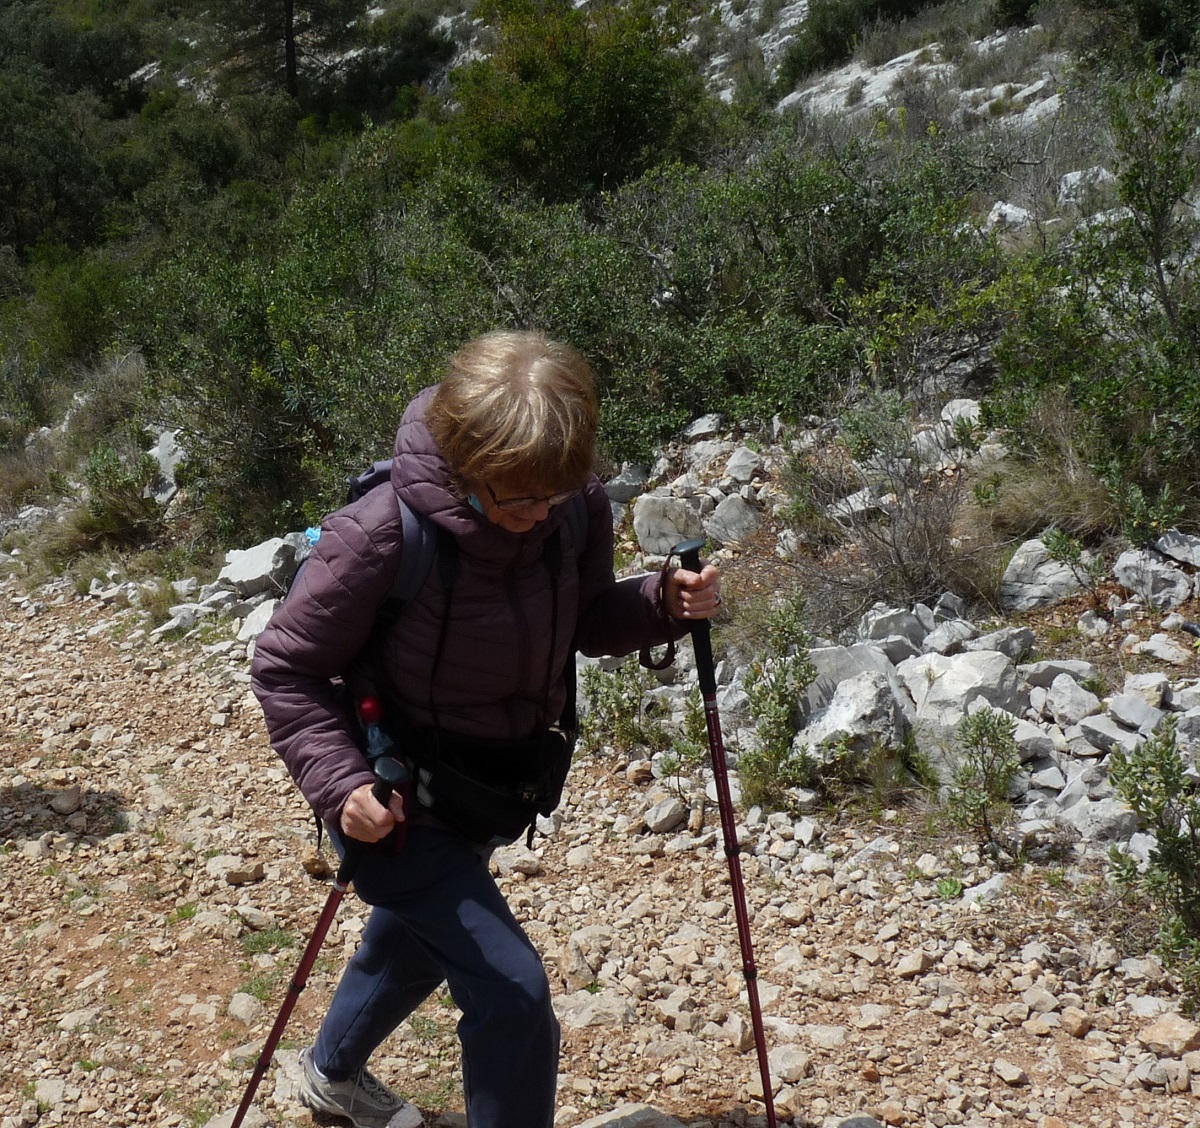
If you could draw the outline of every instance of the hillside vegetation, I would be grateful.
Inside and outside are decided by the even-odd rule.
[[[0,8],[0,104],[11,127],[0,140],[1,507],[66,496],[87,501],[50,547],[58,560],[112,546],[182,541],[201,548],[310,521],[338,500],[344,474],[384,452],[400,408],[463,339],[495,325],[535,325],[575,343],[594,361],[603,387],[606,459],[640,458],[696,414],[716,410],[752,424],[855,412],[869,448],[872,422],[937,406],[964,372],[987,397],[987,424],[1010,429],[1039,473],[1076,483],[1051,492],[1065,510],[1012,518],[1102,537],[1136,513],[1195,513],[1200,425],[1200,293],[1196,279],[1200,19],[1186,0],[965,1],[932,7],[917,0],[816,0],[773,70],[749,32],[737,37],[699,7],[484,0],[475,51],[457,55],[438,8],[419,1],[364,13],[338,0],[323,0],[289,27],[273,5],[27,0]],[[927,43],[975,85],[998,91],[979,114],[959,114],[943,83],[901,82],[888,108],[827,116],[773,107],[798,82],[853,55],[875,62]],[[187,457],[171,527],[141,494],[151,474],[146,426],[180,428]],[[1021,70],[1053,58],[1063,105],[1054,119],[1016,130],[1002,116]],[[1029,207],[1037,222],[1016,239],[981,222],[998,198]],[[1067,203],[1057,195],[1061,175],[1100,166],[1115,172]],[[707,94],[702,67],[719,52],[735,86],[728,101]],[[982,55],[971,38],[1008,26],[1010,47]],[[1079,494],[1108,499],[1081,519],[1069,509]],[[761,4],[754,27],[766,32],[780,7]]]

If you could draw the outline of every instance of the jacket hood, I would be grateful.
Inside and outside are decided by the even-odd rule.
[[[548,517],[526,533],[513,533],[494,524],[456,493],[449,466],[425,424],[425,412],[437,385],[422,390],[408,405],[397,432],[391,474],[391,483],[398,496],[413,510],[428,517],[433,523],[453,535],[458,542],[460,550],[479,557],[503,562],[540,557],[543,542],[562,520],[560,509],[552,509]]]

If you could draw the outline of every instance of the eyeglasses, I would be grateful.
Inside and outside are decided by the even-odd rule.
[[[582,488],[576,488],[541,497],[534,496],[499,499],[490,484],[484,483],[493,503],[497,509],[507,512],[527,510],[544,503],[551,507],[558,506],[569,501],[582,493]]]

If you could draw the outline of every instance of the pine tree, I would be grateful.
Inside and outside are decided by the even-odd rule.
[[[255,91],[283,88],[294,100],[301,97],[301,79],[305,73],[319,75],[334,65],[335,57],[358,41],[357,24],[364,14],[360,0],[311,0],[305,8],[298,8],[293,0],[217,0],[211,10],[220,36],[218,52],[224,64],[226,79]]]

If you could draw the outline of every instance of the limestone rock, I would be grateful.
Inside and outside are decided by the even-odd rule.
[[[1022,710],[1022,698],[1015,669],[1008,658],[999,652],[975,651],[952,656],[928,654],[904,662],[896,669],[916,704],[916,720],[947,728],[954,728],[966,713],[968,705],[981,696],[990,706],[1018,715]]]
[[[820,759],[820,746],[827,741],[846,741],[849,747],[865,753],[879,740],[891,747],[899,746],[909,729],[907,718],[888,678],[878,671],[868,670],[839,682],[829,703],[814,714],[795,738],[796,745],[807,745]]]
[[[993,1072],[1003,1081],[1010,1086],[1015,1087],[1029,1085],[1029,1077],[1023,1069],[1003,1058],[997,1058],[993,1064]]]
[[[1096,695],[1084,689],[1068,674],[1057,675],[1049,688],[1046,701],[1046,706],[1057,724],[1064,728],[1077,724],[1084,718],[1097,714],[1101,711],[1101,703]]]
[[[231,550],[226,553],[226,563],[219,574],[218,582],[246,596],[267,592],[285,592],[298,566],[294,549],[281,538],[276,537],[244,550]]]
[[[552,1005],[561,1023],[569,1029],[577,1030],[593,1027],[624,1027],[634,1021],[635,1015],[628,1001],[608,991],[602,991],[594,994],[588,991],[578,991],[573,994],[555,998]]]
[[[704,531],[715,545],[744,542],[754,535],[759,526],[761,519],[756,509],[737,494],[732,494],[719,503],[712,515],[704,524]]]
[[[677,543],[701,536],[704,532],[698,509],[686,500],[654,494],[642,494],[634,503],[633,527],[642,551],[663,556],[671,551]]]
[[[1149,606],[1157,608],[1177,608],[1190,597],[1192,586],[1190,577],[1155,552],[1148,550],[1128,550],[1119,557],[1113,566],[1113,574],[1126,589],[1142,597]]]
[[[1181,645],[1167,634],[1159,632],[1152,635],[1149,639],[1135,644],[1132,648],[1133,653],[1144,655],[1175,666],[1187,666],[1193,658],[1193,652]]]
[[[597,1115],[579,1123],[575,1128],[685,1128],[680,1121],[655,1110],[651,1106],[643,1104],[623,1104],[610,1111]]]
[[[1175,561],[1186,564],[1195,569],[1200,569],[1200,537],[1182,533],[1176,529],[1172,529],[1158,539],[1155,546],[1159,552]]]
[[[1138,1034],[1138,1041],[1153,1053],[1177,1057],[1191,1051],[1200,1050],[1200,1025],[1178,1014],[1172,1013],[1164,1016]]]
[[[1043,542],[1039,538],[1024,542],[1017,550],[1006,568],[1001,584],[1001,606],[1010,611],[1026,611],[1056,603],[1080,590],[1082,584],[1075,572],[1069,566],[1051,559]]]

